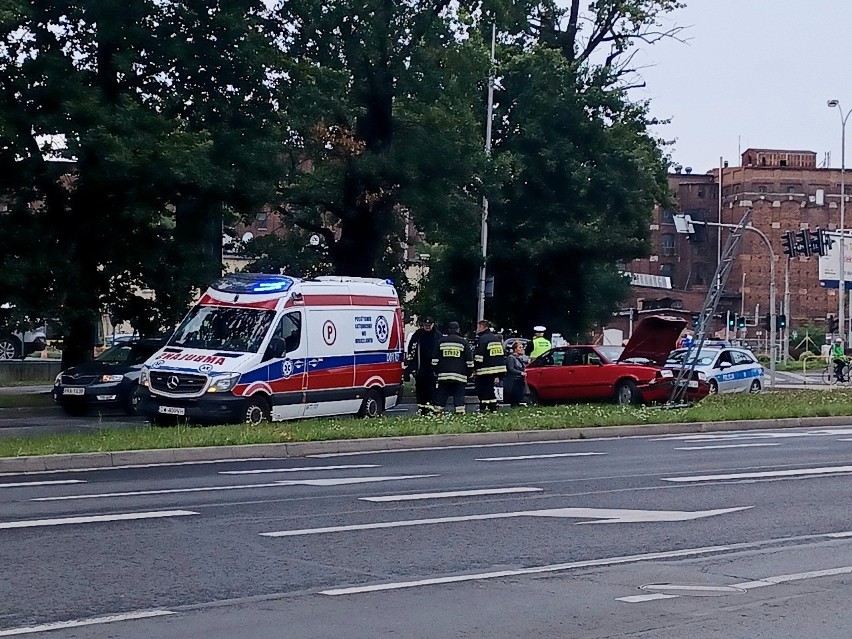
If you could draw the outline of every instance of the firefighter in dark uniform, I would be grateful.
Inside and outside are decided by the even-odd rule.
[[[495,383],[506,373],[505,353],[501,339],[491,330],[490,323],[482,318],[477,324],[477,343],[474,360],[476,392],[480,403],[480,412],[497,412],[497,402],[494,389]]]
[[[473,370],[473,357],[470,346],[459,334],[460,329],[458,322],[450,322],[447,327],[448,334],[439,339],[432,362],[435,369],[437,382],[436,401],[436,412],[442,412],[449,397],[453,397],[454,411],[458,414],[465,414],[465,385]]]
[[[435,370],[432,364],[432,359],[441,334],[434,326],[434,320],[427,316],[423,320],[419,329],[412,336],[409,342],[407,357],[407,371],[414,377],[417,406],[421,415],[426,415],[432,411],[436,385]]]

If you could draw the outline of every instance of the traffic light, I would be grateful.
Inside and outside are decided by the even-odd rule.
[[[746,327],[746,317],[744,316],[738,316],[737,319],[737,328],[740,329],[745,329]]]
[[[771,314],[766,314],[764,317],[764,327],[767,331],[771,331]]]
[[[693,328],[698,328],[700,320],[700,315],[693,315],[692,318],[692,324]]]
[[[737,316],[735,315],[729,315],[728,318],[728,328],[731,329],[735,329],[737,325]]]
[[[812,251],[811,240],[811,236],[809,230],[803,228],[797,235],[796,250],[799,255],[810,256]]]
[[[795,237],[792,231],[787,231],[782,237],[783,253],[791,257],[795,257],[797,253],[796,252],[796,242]]]
[[[777,316],[777,320],[776,325],[778,329],[782,329],[786,327],[787,321],[786,315],[782,314]]]
[[[837,332],[838,328],[838,322],[837,318],[833,315],[829,315],[827,319],[828,321],[828,332],[833,333]]]
[[[822,256],[826,255],[824,243],[825,238],[824,233],[818,226],[811,236],[811,254]]]

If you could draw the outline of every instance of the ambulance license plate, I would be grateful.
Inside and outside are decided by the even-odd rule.
[[[181,416],[185,415],[185,408],[181,407],[161,406],[159,408],[159,413],[164,414],[177,415]]]

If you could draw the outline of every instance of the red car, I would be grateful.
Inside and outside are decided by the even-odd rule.
[[[666,316],[651,316],[642,321],[625,347],[586,345],[572,345],[554,348],[534,360],[527,368],[527,382],[532,402],[549,403],[568,401],[612,400],[620,404],[657,403],[669,401],[678,371],[664,369],[663,365],[686,324],[684,319]],[[686,400],[699,401],[709,393],[709,386],[702,372],[694,372],[688,383]]]

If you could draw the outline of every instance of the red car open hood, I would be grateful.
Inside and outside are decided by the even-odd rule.
[[[677,341],[687,322],[683,319],[672,316],[650,316],[641,321],[635,329],[632,336],[626,345],[620,357],[619,362],[635,358],[642,358],[652,361],[662,367],[671,351],[675,349]]]

